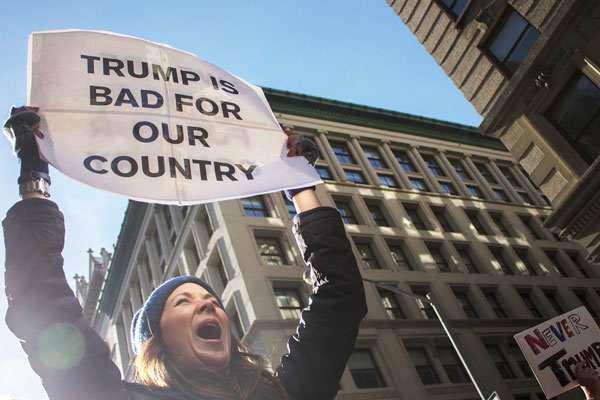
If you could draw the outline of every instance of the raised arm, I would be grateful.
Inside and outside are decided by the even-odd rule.
[[[107,346],[85,321],[79,304],[67,282],[62,268],[63,262],[61,254],[63,248],[65,231],[63,216],[56,204],[48,200],[48,189],[40,181],[38,186],[26,183],[37,178],[49,182],[47,164],[39,159],[35,138],[22,138],[23,132],[33,134],[38,125],[32,123],[37,115],[27,115],[15,118],[15,112],[4,127],[13,137],[16,155],[21,159],[21,175],[19,179],[23,200],[17,203],[9,210],[3,223],[6,253],[5,283],[9,306],[6,315],[7,326],[22,342],[22,346],[28,355],[31,366],[41,378],[50,400],[109,399],[125,399],[119,370],[111,361]]]

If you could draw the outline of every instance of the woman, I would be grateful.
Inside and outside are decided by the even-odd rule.
[[[9,302],[6,320],[9,327],[22,341],[33,368],[40,376],[50,399],[70,400],[93,399],[141,400],[158,399],[186,400],[195,399],[332,399],[338,390],[339,381],[355,342],[359,323],[367,311],[362,281],[339,215],[335,209],[321,206],[312,188],[292,191],[291,195],[298,212],[294,222],[294,233],[305,260],[311,268],[313,291],[308,307],[303,311],[297,330],[288,343],[288,350],[274,374],[260,365],[260,357],[247,352],[231,333],[228,319],[220,299],[207,283],[195,277],[178,277],[166,282],[153,292],[132,322],[132,349],[137,353],[136,372],[138,383],[123,382],[105,343],[84,320],[78,303],[65,279],[61,254],[64,237],[64,220],[56,204],[48,200],[50,183],[47,164],[39,158],[34,135],[43,140],[36,108],[13,109],[4,131],[14,144],[15,153],[21,160],[20,192],[22,199],[9,210],[3,223],[6,249],[6,290]],[[306,149],[306,143],[288,132],[288,156],[301,155]]]

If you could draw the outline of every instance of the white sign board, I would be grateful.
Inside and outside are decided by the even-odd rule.
[[[318,175],[303,157],[286,157],[286,138],[272,112],[261,89],[191,54],[163,45],[135,38],[103,32],[82,31],[33,32],[29,41],[28,105],[39,107],[42,118],[41,130],[47,136],[38,142],[43,157],[64,174],[94,187],[142,201],[181,204],[197,203],[243,197],[289,188],[307,186],[322,182]]]
[[[600,370],[600,330],[588,311],[582,306],[522,332],[514,336],[521,350],[525,356],[547,398],[552,398],[579,385],[576,380],[575,367],[579,361],[586,361],[591,368]]]

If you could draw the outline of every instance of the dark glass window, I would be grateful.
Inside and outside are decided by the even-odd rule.
[[[467,373],[462,364],[459,360],[453,348],[449,346],[436,346],[436,352],[439,359],[448,377],[452,383],[465,383],[470,381]]]
[[[416,301],[421,312],[421,313],[425,319],[436,319],[437,317],[435,312],[432,307],[430,303],[423,301],[417,298]],[[425,298],[429,289],[415,288],[411,288],[412,293]]]
[[[590,275],[584,270],[583,266],[579,263],[578,259],[578,255],[577,253],[567,252],[568,257],[570,258],[574,265],[583,277],[588,278],[590,278]]]
[[[348,367],[355,383],[356,387],[359,389],[385,387],[385,384],[377,366],[370,351],[366,349],[355,349],[350,356],[348,363]]]
[[[412,360],[414,366],[423,384],[427,385],[432,384],[437,384],[441,383],[441,382],[424,348],[420,347],[415,347],[413,348],[407,348],[408,353]]]
[[[440,187],[442,188],[443,192],[454,195],[456,195],[458,194],[453,184],[446,182],[439,182]]]
[[[296,320],[300,318],[301,312],[304,307],[303,302],[299,293],[298,289],[288,288],[274,288],[274,292],[275,296],[281,315],[285,319],[292,319]]]
[[[515,361],[519,367],[524,376],[530,378],[534,377],[534,375],[518,345],[514,344],[510,344],[509,347],[510,353],[512,357]]]
[[[496,180],[495,180],[489,172],[486,166],[482,163],[474,163],[480,173],[489,184],[497,184]]]
[[[585,288],[580,290],[574,290],[574,292],[577,298],[578,298],[582,305],[586,307],[586,308],[594,318],[598,318],[597,314],[587,300],[586,296],[586,292]]]
[[[456,231],[452,226],[446,217],[443,210],[441,209],[434,209],[433,212],[444,232],[456,232]]]
[[[467,185],[467,189],[472,196],[478,198],[483,198],[483,195],[479,188],[475,186]]]
[[[345,170],[345,173],[347,177],[351,182],[365,184],[367,183],[363,174],[359,171],[353,171]]]
[[[468,0],[440,0],[443,5],[445,6],[444,8],[448,10],[455,19],[459,16],[460,16],[468,2]]]
[[[508,316],[507,314],[499,302],[495,293],[490,291],[485,291],[484,294],[490,306],[493,310],[495,314],[498,318],[507,318]]]
[[[459,159],[454,159],[450,158],[449,161],[459,177],[463,180],[472,180],[472,179],[468,172],[463,166],[463,165]]]
[[[527,272],[522,275],[529,276],[533,276],[538,275],[536,270],[534,266],[531,262],[527,254],[526,250],[520,249],[522,250],[517,250],[516,253],[519,258],[525,267]]]
[[[396,296],[394,292],[384,289],[379,288],[377,289],[383,305],[389,318],[392,319],[404,319],[405,316],[400,306]]]
[[[516,378],[515,374],[511,369],[504,355],[500,349],[497,345],[486,345],[486,348],[489,354],[502,378],[507,379],[512,379]]]
[[[245,214],[248,216],[267,217],[267,210],[262,196],[252,196],[254,197],[245,198],[241,200]]]
[[[357,248],[361,259],[365,265],[366,268],[371,269],[382,269],[374,254],[371,247],[368,243],[356,243]]]
[[[256,241],[259,249],[259,253],[261,257],[263,263],[267,265],[284,265],[288,264],[288,263],[280,243],[277,238],[269,237],[265,237],[257,236]]]
[[[429,155],[423,155],[422,157],[428,167],[434,176],[445,176],[444,172],[443,171],[438,164],[433,156]]]
[[[488,48],[489,53],[500,65],[504,71],[511,75],[514,73],[523,61],[540,34],[532,25],[513,9],[509,7],[509,12],[504,16],[500,28],[491,41]]]
[[[364,152],[371,165],[375,168],[379,168],[380,169],[384,168],[388,168],[376,147],[363,147]]]
[[[285,195],[285,194],[282,193],[282,196],[287,210],[289,215],[292,219],[296,216],[297,212],[293,202],[289,201]]]
[[[586,76],[578,71],[551,106],[546,114],[549,118],[586,161],[593,162],[600,154],[600,111],[600,88]]]
[[[519,183],[517,181],[511,172],[510,173],[509,167],[505,166],[499,166],[499,168],[503,175],[512,186],[516,187],[520,187]]]
[[[490,248],[490,252],[492,253],[494,259],[498,264],[505,275],[513,275],[513,273],[506,260],[501,249],[499,248]]]
[[[454,294],[467,318],[475,319],[479,317],[471,302],[468,297],[466,292],[458,290],[454,290]]]
[[[398,188],[399,186],[396,180],[393,176],[390,175],[378,174],[379,179],[382,184],[393,188]]]
[[[331,142],[331,146],[335,155],[340,163],[347,164],[355,164],[354,158],[352,156],[346,144],[341,142]]]
[[[535,222],[531,217],[525,216],[519,216],[522,222],[525,226],[527,231],[533,238],[537,240],[541,239],[535,227]]]
[[[410,160],[406,152],[398,150],[394,150],[393,152],[395,157],[397,161],[405,172],[409,172],[409,173],[418,171],[416,169]]]
[[[411,221],[414,226],[417,230],[427,230],[427,229],[420,216],[416,208],[407,208],[406,211],[408,217]]]
[[[410,178],[409,180],[413,188],[418,190],[421,191],[429,191],[428,187],[426,185],[424,180],[423,179],[415,178]]]
[[[353,212],[349,202],[345,201],[335,201],[336,207],[341,215],[343,223],[346,224],[358,224],[357,219],[354,213]]]
[[[568,275],[560,263],[557,258],[557,253],[554,251],[546,251],[546,255],[550,260],[555,270],[563,277],[568,277]]]
[[[522,202],[526,204],[533,204],[533,202],[528,194],[523,192],[517,192]]]
[[[437,267],[440,272],[451,272],[450,266],[449,265],[446,259],[442,253],[441,249],[437,247],[433,247],[432,245],[427,245],[427,247]]]
[[[502,201],[508,202],[509,200],[509,199],[503,190],[497,189],[493,189],[493,191],[498,199]]]
[[[395,262],[397,267],[402,270],[415,270],[407,259],[400,245],[388,245],[391,255]]]
[[[374,204],[368,204],[367,207],[373,220],[377,226],[387,227],[390,226],[386,219],[385,218],[379,206]]]
[[[489,213],[492,219],[497,226],[498,228],[505,237],[512,237],[506,226],[502,220],[502,218],[500,214]]]
[[[462,248],[458,248],[457,251],[460,257],[470,273],[481,273],[481,272],[473,260],[469,253],[467,249]]]
[[[329,168],[322,166],[316,166],[315,169],[319,175],[321,179],[326,180],[333,180],[332,176],[329,170]]]
[[[533,301],[529,292],[525,291],[519,291],[519,294],[521,298],[529,310],[532,315],[536,318],[542,318],[542,315]]]
[[[557,299],[557,292],[554,290],[543,290],[543,292],[547,299],[550,303],[556,312],[556,314],[561,314],[565,313],[564,309],[563,308],[560,304]]]
[[[482,235],[486,235],[487,233],[483,226],[479,220],[478,216],[476,211],[468,211],[470,212],[466,212],[466,214],[471,224],[475,229],[476,233]]]

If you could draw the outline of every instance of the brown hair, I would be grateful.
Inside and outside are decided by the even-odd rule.
[[[170,356],[158,332],[147,340],[135,361],[137,381],[152,387],[170,388],[180,391],[192,398],[204,397],[227,400],[244,400],[250,397],[259,386],[263,386],[277,398],[292,400],[274,375],[264,367],[263,357],[252,353],[232,335],[231,352],[229,365],[223,373],[214,373],[207,371],[191,371],[181,369]]]

